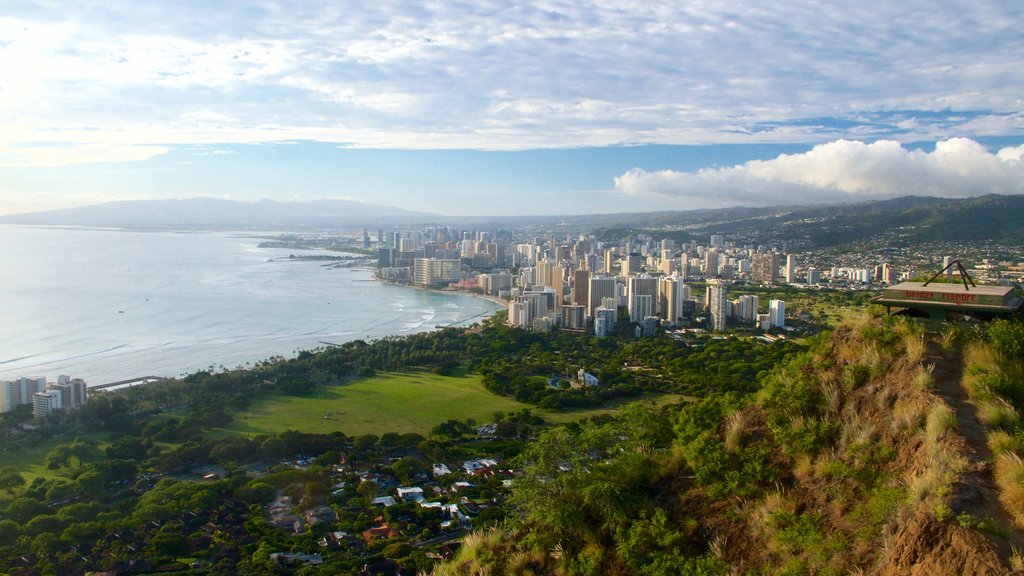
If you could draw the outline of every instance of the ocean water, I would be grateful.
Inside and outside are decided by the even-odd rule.
[[[481,298],[378,283],[369,268],[331,268],[317,261],[272,261],[290,254],[322,254],[326,252],[257,247],[263,239],[244,233],[151,232],[10,226],[0,225],[0,377],[73,375],[95,385],[144,376],[177,376],[202,369],[243,367],[275,355],[290,356],[325,344],[414,333],[492,313],[498,306]]]

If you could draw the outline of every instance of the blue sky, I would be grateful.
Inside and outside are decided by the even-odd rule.
[[[240,200],[343,198],[455,215],[613,212],[799,202],[853,201],[907,194],[950,196],[1024,192],[1024,3],[911,1],[866,7],[861,3],[673,2],[641,6],[624,2],[388,2],[362,3],[258,2],[66,2],[13,0],[0,13],[0,214],[131,199],[219,196]]]

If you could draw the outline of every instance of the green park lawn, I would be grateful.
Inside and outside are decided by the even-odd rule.
[[[492,393],[485,389],[478,374],[445,376],[423,371],[399,373],[384,373],[338,386],[322,388],[310,396],[277,396],[261,400],[235,413],[233,422],[225,429],[230,432],[253,435],[278,433],[287,430],[296,430],[309,433],[325,433],[340,431],[351,436],[391,432],[427,434],[434,426],[449,419],[473,418],[481,422],[490,421],[495,412],[518,411],[531,406]]]
[[[637,399],[623,399],[600,408],[557,411],[543,410],[490,392],[484,387],[478,374],[446,376],[424,371],[384,373],[338,386],[322,388],[310,396],[278,396],[262,399],[235,414],[231,424],[216,432],[255,435],[294,430],[309,433],[326,433],[340,431],[352,437],[364,434],[417,433],[425,435],[436,425],[450,419],[464,420],[471,418],[481,423],[491,422],[495,412],[507,413],[530,409],[549,423],[564,423],[602,414],[613,414],[620,405]],[[652,397],[659,405],[684,400],[683,396],[670,394]]]
[[[52,438],[29,447],[11,450],[0,453],[0,466],[12,466],[21,473],[28,484],[38,477],[50,478],[63,477],[67,475],[66,469],[58,471],[46,469],[46,454],[59,444],[67,443],[72,439],[66,438]],[[104,450],[109,444],[107,434],[88,434],[83,437],[98,441],[98,450]]]

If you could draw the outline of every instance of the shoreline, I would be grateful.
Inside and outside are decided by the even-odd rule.
[[[507,310],[509,301],[493,295],[459,290],[452,290],[419,286],[411,284],[405,284],[389,281],[382,278],[376,273],[376,268],[369,268],[373,273],[373,278],[377,281],[383,284],[416,289],[431,292],[443,294],[453,294],[469,296],[489,301],[499,306],[499,310]],[[496,310],[487,316],[493,315]]]

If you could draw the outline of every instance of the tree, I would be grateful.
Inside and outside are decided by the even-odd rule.
[[[19,532],[19,528],[17,523],[9,519],[0,520],[0,542],[13,543],[18,536]]]
[[[414,458],[406,456],[400,459],[392,465],[392,471],[398,479],[404,483],[409,483],[412,477],[421,472],[425,471],[425,466],[419,461]]]
[[[0,489],[4,490],[12,495],[15,489],[24,485],[25,481],[24,477],[12,466],[6,466],[0,470]]]

